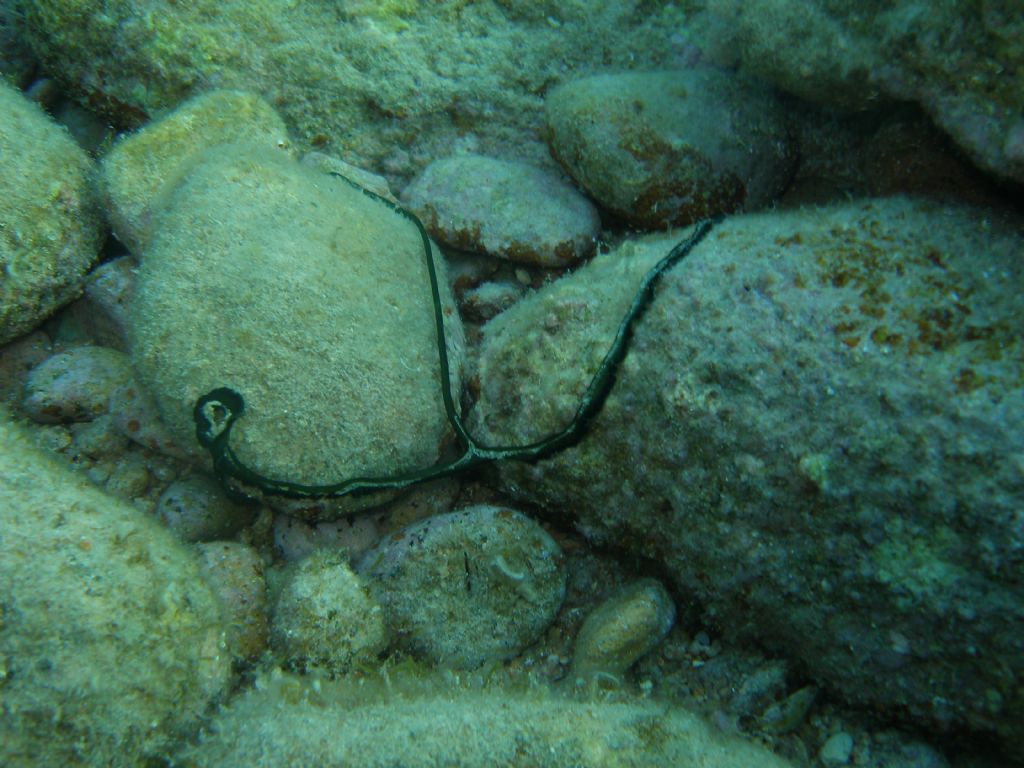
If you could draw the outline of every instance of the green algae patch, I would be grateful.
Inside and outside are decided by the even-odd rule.
[[[173,188],[195,160],[205,151],[219,145],[242,142],[252,143],[268,148],[287,148],[288,142],[287,129],[278,114],[257,95],[238,91],[213,91],[189,100],[165,116],[119,142],[104,159],[101,171],[101,184],[115,235],[133,252],[139,253],[153,218],[152,208],[160,205],[161,191]]]
[[[224,629],[216,599],[201,579],[194,556],[151,518],[105,494],[34,447],[27,435],[0,415],[0,598],[0,702],[0,763],[11,768],[45,765],[115,767],[149,765],[148,759],[165,753],[176,739],[191,736],[209,702],[223,691],[229,671],[229,657],[223,646]]]

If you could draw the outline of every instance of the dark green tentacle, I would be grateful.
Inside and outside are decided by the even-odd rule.
[[[296,499],[331,498],[390,490],[399,490],[418,483],[450,475],[481,463],[502,460],[534,461],[573,445],[580,440],[603,405],[614,383],[618,368],[626,354],[635,324],[653,298],[656,286],[665,273],[689,254],[710,231],[716,221],[705,220],[698,223],[688,238],[678,244],[646,273],[616,332],[615,338],[582,397],[572,420],[561,430],[535,442],[517,446],[497,446],[480,443],[469,434],[456,407],[452,393],[441,299],[430,240],[420,220],[408,210],[356,184],[340,174],[333,174],[413,222],[421,237],[432,297],[439,360],[441,393],[447,418],[454,432],[461,452],[458,458],[415,471],[380,477],[357,477],[327,485],[306,485],[265,477],[243,465],[229,445],[231,428],[244,411],[244,400],[241,394],[227,387],[217,388],[199,398],[194,407],[197,440],[211,454],[215,473],[225,484],[230,480],[260,489],[264,494]]]

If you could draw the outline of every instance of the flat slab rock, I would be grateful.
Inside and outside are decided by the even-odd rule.
[[[590,432],[578,446],[532,466],[508,461],[501,470],[508,489],[525,498],[576,512],[578,527],[592,538],[662,562],[679,592],[695,595],[727,632],[755,639],[802,662],[812,675],[851,700],[902,709],[932,728],[958,724],[999,733],[1011,743],[1018,733],[1024,668],[1024,593],[1019,576],[1024,565],[1024,417],[1023,264],[1019,222],[1002,220],[990,211],[893,198],[728,219],[666,277],[638,327],[614,389]],[[641,277],[682,235],[631,241],[522,301],[486,325],[478,374],[483,386],[472,429],[482,442],[525,443],[567,424]]]
[[[420,216],[431,235],[453,247],[500,257],[513,261],[547,267],[567,266],[593,253],[601,224],[596,208],[572,186],[553,173],[527,164],[474,155],[461,155],[434,161],[407,188],[403,197],[407,205]]]

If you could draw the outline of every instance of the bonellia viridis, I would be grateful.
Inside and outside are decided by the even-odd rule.
[[[485,445],[469,434],[452,396],[441,299],[431,243],[423,224],[412,212],[338,174],[332,173],[372,198],[384,204],[413,223],[419,232],[430,285],[439,360],[439,381],[444,408],[457,444],[457,457],[422,469],[385,476],[362,476],[322,485],[308,485],[264,476],[243,465],[229,444],[232,426],[244,415],[245,402],[240,393],[228,387],[218,387],[196,400],[193,412],[198,442],[212,455],[214,473],[233,494],[239,494],[239,485],[257,488],[265,495],[296,499],[324,499],[402,489],[423,482],[451,475],[487,462],[511,460],[534,461],[549,456],[578,442],[602,407],[614,383],[617,371],[627,352],[634,327],[653,297],[657,285],[664,274],[688,255],[709,233],[716,220],[702,220],[695,225],[688,237],[677,244],[646,273],[617,329],[614,339],[586,389],[570,422],[562,429],[539,440],[523,445]]]

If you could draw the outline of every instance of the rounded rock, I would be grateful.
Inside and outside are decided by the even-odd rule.
[[[163,423],[156,404],[151,394],[143,388],[133,379],[115,389],[111,394],[109,404],[110,413],[114,427],[127,438],[147,449],[176,458],[194,458],[198,453],[198,446],[180,446]]]
[[[477,155],[460,155],[434,161],[406,189],[402,199],[418,214],[431,234],[443,243],[457,248],[501,257],[512,261],[546,267],[564,267],[590,255],[594,250],[601,223],[596,208],[569,184],[550,172],[519,162],[501,160]]]
[[[318,550],[292,567],[274,605],[270,634],[271,644],[288,666],[295,668],[317,667],[333,674],[344,672],[361,662],[371,661],[387,647],[388,637],[381,609],[349,566],[346,553],[341,550]]]
[[[575,684],[600,684],[604,681],[619,684],[627,670],[642,657],[655,648],[665,637],[675,622],[675,606],[668,592],[660,582],[652,579],[644,579],[622,588],[598,606],[587,618],[578,633],[573,659],[572,673]]]
[[[350,183],[294,162],[280,152],[246,144],[220,147],[195,164],[166,201],[143,256],[132,301],[131,357],[142,384],[153,394],[165,425],[184,448],[197,447],[193,409],[198,399],[216,388],[228,386],[245,398],[245,412],[231,434],[231,448],[249,468],[260,475],[306,485],[326,485],[359,476],[385,476],[433,465],[450,429],[439,390],[440,374],[434,312],[421,234],[412,221]],[[380,493],[355,498],[297,501],[268,496],[269,503],[306,519],[335,517],[343,506],[350,510],[380,504]],[[435,259],[441,290],[452,389],[458,392],[463,334],[439,259]]]
[[[120,456],[131,442],[115,428],[109,415],[104,413],[88,422],[75,423],[69,426],[69,431],[72,436],[75,449],[92,458],[110,458]]]
[[[33,331],[8,344],[0,346],[0,400],[11,407],[23,399],[25,383],[31,370],[41,364],[52,355],[51,339],[41,331]]]
[[[772,643],[849,701],[903,709],[937,728],[955,723],[1003,735],[1009,748],[1018,743],[1020,695],[1006,681],[1024,667],[1018,644],[1024,624],[1018,582],[1024,544],[1019,512],[1024,462],[1024,355],[1019,320],[1024,314],[1021,220],[998,212],[903,198],[883,198],[814,208],[731,217],[666,274],[636,331],[611,393],[587,434],[572,450],[532,464],[505,461],[500,469],[507,489],[528,500],[570,510],[589,539],[657,560],[675,589],[703,603],[735,635]],[[478,440],[500,445],[530,442],[569,421],[643,274],[680,241],[678,236],[638,238],[524,299],[486,326],[479,361],[481,392],[470,425]]]
[[[206,475],[194,474],[175,481],[164,491],[157,503],[157,512],[160,518],[181,540],[191,542],[209,541],[230,537],[251,519],[252,511],[235,503],[228,498],[219,483]]]
[[[96,257],[101,243],[101,217],[90,184],[91,162],[83,150],[37,106],[0,79],[0,230],[4,231],[0,241],[0,344],[27,332],[57,309],[79,295],[85,274]]]
[[[296,562],[308,556],[318,549],[322,548],[323,542],[314,524],[306,522],[283,513],[279,513],[274,516],[272,531],[272,536],[274,552],[284,563],[291,563]]]
[[[138,453],[129,453],[119,458],[113,465],[109,474],[104,481],[103,486],[106,491],[116,498],[127,500],[133,500],[143,497],[150,486],[152,478],[145,460]]]
[[[153,219],[153,206],[159,206],[160,197],[203,152],[219,145],[244,141],[268,148],[285,148],[288,144],[287,128],[275,111],[257,95],[235,90],[219,90],[202,94],[187,101],[165,116],[117,143],[101,164],[101,181],[114,233],[133,253],[139,253],[148,235]]]
[[[224,629],[216,599],[201,578],[193,554],[149,517],[101,492],[85,478],[38,450],[31,438],[0,415],[0,528],[3,532],[3,555],[0,559],[0,594],[4,595],[0,626],[0,677],[4,714],[0,721],[0,763],[9,768],[27,768],[44,765],[99,765],[127,768],[151,764],[198,727],[207,707],[226,687],[231,666],[223,644]]]
[[[356,567],[382,608],[399,646],[439,664],[472,669],[486,662],[512,657],[538,638],[557,613],[564,597],[566,584],[562,552],[548,533],[535,521],[512,509],[482,505],[421,520],[386,538],[363,557]]]
[[[551,153],[591,197],[631,225],[650,229],[690,223],[698,219],[743,208],[749,210],[765,206],[784,189],[795,168],[796,154],[791,142],[782,105],[771,93],[751,82],[710,68],[693,70],[599,75],[572,81],[552,91],[545,102]]]
[[[108,348],[93,346],[80,346],[51,356],[30,371],[26,384],[22,406],[31,419],[40,423],[55,423],[71,421],[88,421],[107,412],[111,393],[132,378],[131,368],[124,354]]]
[[[350,557],[357,557],[375,544],[380,537],[377,515],[371,514],[354,516],[313,524],[280,513],[274,516],[272,532],[274,551],[286,564],[300,560],[320,549],[344,549]]]
[[[894,0],[884,13],[865,13],[856,5],[815,0],[792,4],[761,0],[714,0],[708,7],[704,32],[693,30],[711,59],[767,80],[800,98],[840,108],[849,114],[871,110],[882,111],[888,105],[917,102],[941,130],[987,172],[1024,183],[1024,121],[1021,114],[1024,86],[1021,77],[1005,75],[1019,72],[1024,58],[1024,20],[1018,0],[989,0],[984,13],[966,14],[958,3],[921,5],[915,0]],[[949,36],[955,34],[956,44],[950,45]]]
[[[128,308],[134,280],[135,261],[129,256],[123,255],[97,266],[86,278],[83,297],[70,308],[78,325],[82,327],[88,337],[100,345],[114,348],[123,351],[127,349]]]
[[[515,304],[526,292],[526,288],[520,283],[509,280],[503,281],[489,281],[468,289],[463,293],[460,306],[465,318],[477,322],[486,322]]]
[[[849,764],[854,748],[854,739],[849,733],[842,731],[835,732],[826,740],[818,754],[818,758],[825,767],[832,768]]]

